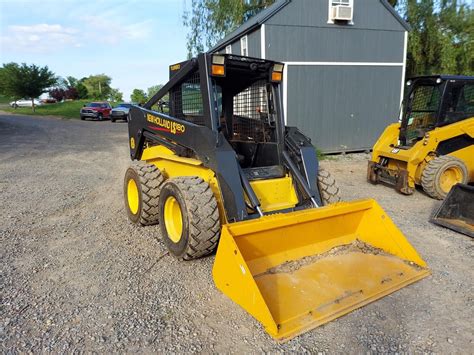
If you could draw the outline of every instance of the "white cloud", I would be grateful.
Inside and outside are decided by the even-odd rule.
[[[51,53],[66,48],[78,48],[94,42],[110,45],[116,45],[124,41],[140,41],[146,39],[151,35],[151,20],[128,24],[124,24],[119,21],[97,16],[86,15],[81,17],[81,28],[66,27],[59,24],[46,24],[46,23],[30,25],[14,25],[8,26],[6,31],[0,35],[0,48],[4,51],[9,51],[27,53]]]
[[[24,25],[20,26],[16,25],[8,26],[6,32],[0,36],[0,45],[3,50],[24,52],[43,53],[53,51],[57,49],[69,46],[75,46],[79,44],[78,32],[76,29],[67,27],[57,24],[52,25],[46,24],[36,24],[34,25],[26,26]]]

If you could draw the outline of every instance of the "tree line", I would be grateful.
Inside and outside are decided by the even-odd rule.
[[[407,76],[437,74],[441,73],[454,74],[474,75],[474,12],[472,0],[387,0],[410,26],[409,38],[407,52]],[[276,0],[187,0],[191,7],[184,13],[183,20],[184,24],[188,29],[187,42],[188,56],[191,57],[212,47],[221,39],[235,29],[252,16],[274,3]]]
[[[84,99],[122,101],[124,96],[119,90],[111,87],[111,77],[104,74],[92,75],[79,79],[69,76],[65,78],[59,77],[56,74],[49,70],[48,66],[42,67],[32,64],[32,65],[12,63],[5,63],[0,69],[0,94],[15,100],[23,98],[28,98],[32,100],[32,107],[35,111],[34,99],[47,92],[53,98],[59,101],[68,100]]]

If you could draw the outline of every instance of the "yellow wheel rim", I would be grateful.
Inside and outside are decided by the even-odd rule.
[[[137,214],[139,207],[139,193],[137,185],[135,181],[136,180],[131,179],[128,181],[127,188],[127,196],[128,204],[129,208],[132,213],[133,214]]]
[[[165,226],[169,237],[174,243],[178,243],[181,239],[182,235],[183,225],[182,215],[180,206],[177,200],[173,196],[169,196],[165,202],[164,208]]]
[[[462,182],[463,176],[462,170],[456,167],[451,167],[442,172],[442,173],[440,177],[440,186],[442,190],[446,193],[449,192],[452,187],[453,186],[457,183]]]

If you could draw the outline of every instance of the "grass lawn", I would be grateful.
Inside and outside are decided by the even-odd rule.
[[[36,106],[36,112],[33,112],[30,107],[25,107],[14,109],[10,107],[3,109],[6,111],[19,114],[33,115],[48,116],[57,116],[66,118],[79,119],[80,117],[79,113],[84,104],[90,102],[90,100],[78,100],[74,101],[68,101],[60,103],[52,104],[45,104],[41,106]]]

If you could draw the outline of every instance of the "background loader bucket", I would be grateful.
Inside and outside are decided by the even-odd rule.
[[[439,208],[435,213],[431,221],[434,223],[467,235],[474,238],[474,186],[472,186],[461,184],[456,184],[450,191]]]
[[[282,214],[270,215],[254,220],[228,224],[223,227],[213,270],[214,281],[220,290],[261,322],[270,335],[280,341],[285,341],[305,331],[318,326],[388,294],[428,275],[429,271],[425,263],[377,203],[371,199],[336,205]]]

